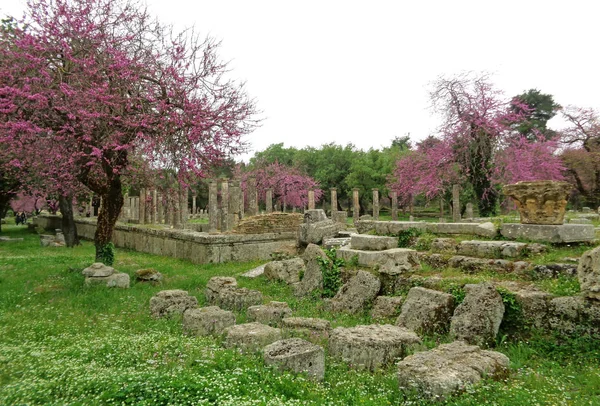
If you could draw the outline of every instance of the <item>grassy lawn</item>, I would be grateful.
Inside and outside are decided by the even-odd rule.
[[[25,239],[21,242],[0,242],[0,405],[98,405],[109,404],[162,405],[207,404],[230,405],[425,405],[429,403],[415,395],[399,392],[394,365],[375,374],[351,370],[343,363],[327,358],[325,382],[315,383],[301,375],[279,374],[264,366],[260,355],[243,355],[234,350],[223,349],[217,339],[183,336],[180,319],[155,320],[150,317],[149,300],[156,292],[166,289],[185,289],[204,303],[204,287],[211,276],[236,276],[260,264],[259,262],[197,265],[190,262],[118,249],[115,268],[132,276],[136,269],[153,267],[166,276],[161,286],[133,282],[130,289],[120,290],[97,287],[85,288],[80,270],[92,263],[94,248],[88,241],[75,248],[44,248],[39,245],[39,237],[13,225],[5,225],[1,235]],[[511,358],[511,376],[504,382],[488,381],[448,400],[447,405],[600,405],[600,338],[582,335],[574,338],[540,336],[534,334],[529,338],[503,337],[496,349]],[[262,290],[266,300],[287,301],[296,316],[328,318],[334,327],[370,323],[369,315],[351,316],[327,313],[321,299],[296,299],[287,285],[267,282],[262,276],[252,280],[238,277],[239,286]],[[433,347],[448,337],[424,337],[424,347]],[[245,314],[237,314],[238,322],[244,322]]]

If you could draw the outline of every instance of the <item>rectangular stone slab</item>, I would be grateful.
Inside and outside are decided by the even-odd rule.
[[[520,238],[535,241],[540,241],[552,243],[566,243],[591,241],[595,238],[595,234],[593,225],[579,224],[547,225],[523,224],[504,224],[501,229],[502,236],[511,239],[516,239]]]
[[[398,238],[394,237],[379,236],[362,234],[354,234],[351,238],[351,245],[352,249],[361,250],[374,251],[378,251],[396,248],[398,248]]]

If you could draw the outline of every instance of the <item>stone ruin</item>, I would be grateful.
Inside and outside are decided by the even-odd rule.
[[[590,224],[563,224],[567,202],[572,187],[568,182],[546,181],[537,181],[533,182],[520,182],[502,187],[504,194],[511,197],[515,202],[520,214],[521,224],[504,224],[501,230],[502,236],[512,239],[522,238],[535,241],[541,241],[553,243],[566,243],[592,241],[595,237],[594,227]]]

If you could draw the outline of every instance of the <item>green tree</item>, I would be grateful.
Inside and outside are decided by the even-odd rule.
[[[547,127],[547,122],[554,117],[561,108],[561,106],[555,102],[552,95],[542,93],[536,89],[531,89],[515,97],[511,103],[511,108],[513,112],[523,115],[524,119],[514,125],[516,130],[530,141],[536,141],[540,134],[547,140],[554,138],[558,134]],[[525,104],[529,108],[523,108]]]

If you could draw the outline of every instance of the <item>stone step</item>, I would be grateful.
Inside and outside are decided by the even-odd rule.
[[[351,248],[356,250],[377,251],[381,251],[386,250],[393,249],[398,247],[398,238],[394,237],[379,236],[373,235],[359,234],[355,234],[351,236]]]
[[[353,261],[357,257],[358,265],[371,268],[381,267],[392,261],[396,268],[400,268],[404,271],[410,272],[420,267],[417,252],[416,250],[403,248],[397,248],[380,251],[372,251],[360,250],[347,247],[342,247],[336,251],[337,257],[349,262]]]

